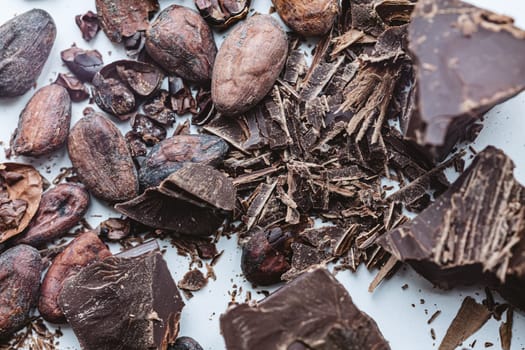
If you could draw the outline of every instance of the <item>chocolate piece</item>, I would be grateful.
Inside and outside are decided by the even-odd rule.
[[[300,276],[256,305],[242,304],[231,308],[220,317],[221,330],[228,350],[306,349],[363,349],[385,350],[390,349],[373,320],[356,308],[345,288],[326,269],[318,268]]]
[[[99,22],[97,14],[96,14],[91,11],[89,11],[84,14],[75,16],[75,21],[80,30],[82,34],[83,39],[87,41],[91,41],[96,35],[100,29]]]
[[[461,343],[472,335],[484,325],[489,320],[491,313],[484,305],[477,303],[472,297],[466,297],[463,302],[457,314],[448,329],[446,334],[439,347],[439,350],[455,350]]]
[[[433,157],[441,159],[446,156],[457,141],[465,139],[468,133],[468,127],[492,107],[510,98],[525,89],[525,62],[522,58],[525,54],[525,32],[514,26],[511,18],[478,8],[457,0],[426,0],[417,2],[409,28],[409,50],[415,64],[417,91],[415,97],[415,109],[410,117],[406,135],[429,149]]]
[[[462,284],[470,284],[482,282],[497,286],[506,283],[509,278],[514,276],[513,263],[523,255],[523,244],[525,229],[525,189],[513,177],[514,163],[503,152],[490,146],[477,155],[470,167],[437,200],[410,222],[386,234],[379,239],[379,243],[399,260],[408,262],[425,277],[439,286],[447,288]]]
[[[104,350],[125,349],[129,350],[158,349],[167,350],[168,344],[174,342],[178,333],[180,316],[184,303],[165,263],[160,252],[153,252],[133,258],[110,257],[101,262],[95,263],[83,269],[76,275],[66,280],[59,298],[59,304],[84,350]]]

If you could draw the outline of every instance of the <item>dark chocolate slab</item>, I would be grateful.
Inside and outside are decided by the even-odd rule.
[[[167,350],[168,344],[174,342],[178,334],[180,314],[184,304],[169,271],[166,263],[159,252],[154,252],[128,259],[113,256],[82,269],[77,275],[66,280],[59,299],[60,306],[84,350],[131,350],[158,349]]]
[[[417,3],[409,27],[409,52],[414,61],[417,85],[417,92],[415,98],[415,109],[410,117],[408,128],[405,134],[422,145],[428,147],[434,157],[440,159],[445,157],[457,141],[467,137],[469,126],[492,107],[514,96],[525,88],[525,32],[514,26],[511,18],[490,12],[457,0],[422,0]]]
[[[346,289],[325,268],[318,268],[303,274],[271,295],[254,307],[244,303],[230,308],[220,319],[222,333],[228,350],[270,350],[308,349],[385,350],[390,348],[378,329],[374,321],[355,307]]]

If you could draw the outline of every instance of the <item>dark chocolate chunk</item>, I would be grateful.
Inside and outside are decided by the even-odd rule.
[[[164,350],[175,341],[179,327],[180,314],[184,304],[166,263],[159,252],[152,252],[141,256],[132,258],[110,257],[84,268],[76,275],[66,280],[59,298],[59,304],[84,350],[104,350],[125,349],[129,350],[160,349]]]
[[[503,152],[490,146],[477,155],[470,167],[437,200],[410,222],[386,234],[379,239],[379,243],[399,260],[408,262],[425,277],[441,287],[448,288],[463,284],[484,283],[497,286],[502,285],[506,286],[513,277],[523,280],[523,275],[512,267],[521,266],[518,261],[524,256],[525,198],[525,188],[514,179],[513,174],[514,163]]]
[[[511,18],[478,8],[458,0],[424,0],[418,2],[409,25],[409,50],[415,64],[417,91],[415,98],[415,109],[410,117],[406,135],[427,147],[435,158],[441,159],[446,156],[457,141],[465,139],[470,125],[491,108],[517,94],[525,88],[525,62],[522,58],[525,54],[525,32],[514,26]]]
[[[384,350],[391,349],[372,319],[356,308],[345,288],[326,269],[318,268],[303,274],[256,305],[243,304],[231,307],[220,319],[221,331],[226,343],[226,348],[230,350],[304,349],[364,349]]]

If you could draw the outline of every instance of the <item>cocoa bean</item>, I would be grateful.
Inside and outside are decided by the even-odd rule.
[[[85,232],[80,235],[70,242],[63,252],[56,256],[45,277],[42,283],[38,305],[39,312],[47,321],[55,323],[65,323],[65,317],[58,304],[58,298],[66,279],[78,273],[80,269],[93,263],[112,255],[108,249],[94,232]]]
[[[330,30],[339,11],[338,0],[272,0],[276,10],[285,23],[293,30],[299,34],[306,36],[314,36],[326,34]]]
[[[25,232],[15,238],[14,244],[27,244],[38,248],[62,236],[79,223],[87,211],[89,204],[89,195],[86,189],[81,185],[65,183],[56,186],[43,194],[38,211]]]
[[[138,180],[136,171],[124,137],[113,123],[100,114],[93,113],[81,119],[72,129],[68,139],[68,147],[69,155],[81,181],[93,195],[109,202],[125,201],[134,198],[138,192]]]
[[[287,36],[276,20],[268,15],[255,15],[236,27],[232,31],[224,41],[217,55],[213,72],[211,90],[213,100],[218,111],[226,115],[237,115],[245,112],[262,100],[272,87],[279,75],[287,58],[288,46]]]
[[[29,313],[31,308],[36,304],[40,283],[40,278],[43,267],[43,264],[39,252],[33,247],[26,245],[18,245],[7,250],[0,255],[0,339],[5,338],[22,328],[29,320]]]
[[[168,71],[190,81],[202,84],[209,84],[217,50],[211,29],[198,13],[188,8],[176,5],[172,5],[163,10],[148,29],[146,39],[146,49],[150,56],[161,66]]]
[[[30,100],[22,112],[19,119],[18,127],[15,131],[11,144],[12,149],[15,154],[35,157],[47,154],[61,148],[66,141],[69,130],[71,118],[71,100],[67,90],[62,86],[55,84],[51,84],[38,90]]]
[[[17,16],[0,26],[0,97],[12,97],[22,95],[34,86],[50,53],[56,37],[56,26],[51,16],[43,10],[38,9],[34,9]]]

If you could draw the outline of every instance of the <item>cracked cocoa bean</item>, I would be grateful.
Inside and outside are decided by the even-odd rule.
[[[338,13],[339,9],[338,0],[272,0],[276,10],[285,23],[292,29],[299,34],[307,36],[316,36],[326,34],[332,27],[334,21]]]
[[[0,26],[0,97],[12,97],[22,95],[34,86],[50,53],[56,37],[56,26],[51,16],[43,10],[38,9],[34,9],[17,16]]]
[[[84,217],[89,205],[89,195],[84,186],[76,184],[65,183],[56,186],[43,194],[38,211],[25,232],[15,238],[14,244],[27,244],[38,248],[56,239],[61,237],[77,224]]]
[[[22,328],[29,320],[29,314],[32,307],[36,304],[40,283],[40,279],[43,266],[42,260],[38,251],[33,247],[26,245],[18,245],[7,250],[0,255],[0,339],[8,337],[15,332]]]
[[[38,90],[30,100],[20,115],[18,126],[11,141],[11,148],[15,154],[35,157],[50,153],[62,147],[66,140],[69,130],[71,118],[71,100],[67,90],[62,86],[55,84],[51,84]]]
[[[76,47],[72,47],[61,52],[61,58],[66,65],[75,76],[81,80],[87,82],[91,82],[96,73],[102,69],[103,63],[102,55],[96,50],[86,50]]]
[[[101,114],[93,113],[81,119],[71,130],[68,140],[68,150],[71,161],[81,181],[93,195],[111,203],[129,200],[137,196],[138,192],[138,182],[137,175],[132,158],[124,138],[116,126]]]
[[[65,250],[55,257],[42,283],[38,305],[39,312],[47,321],[55,323],[66,323],[65,317],[58,304],[58,298],[62,289],[66,279],[78,273],[80,269],[93,263],[112,255],[105,245],[94,232],[89,231],[81,234],[68,244]]]
[[[161,12],[156,20],[149,27],[146,38],[146,49],[151,58],[166,70],[192,82],[203,84],[209,83],[217,50],[211,29],[197,12],[182,6],[172,5]]]

